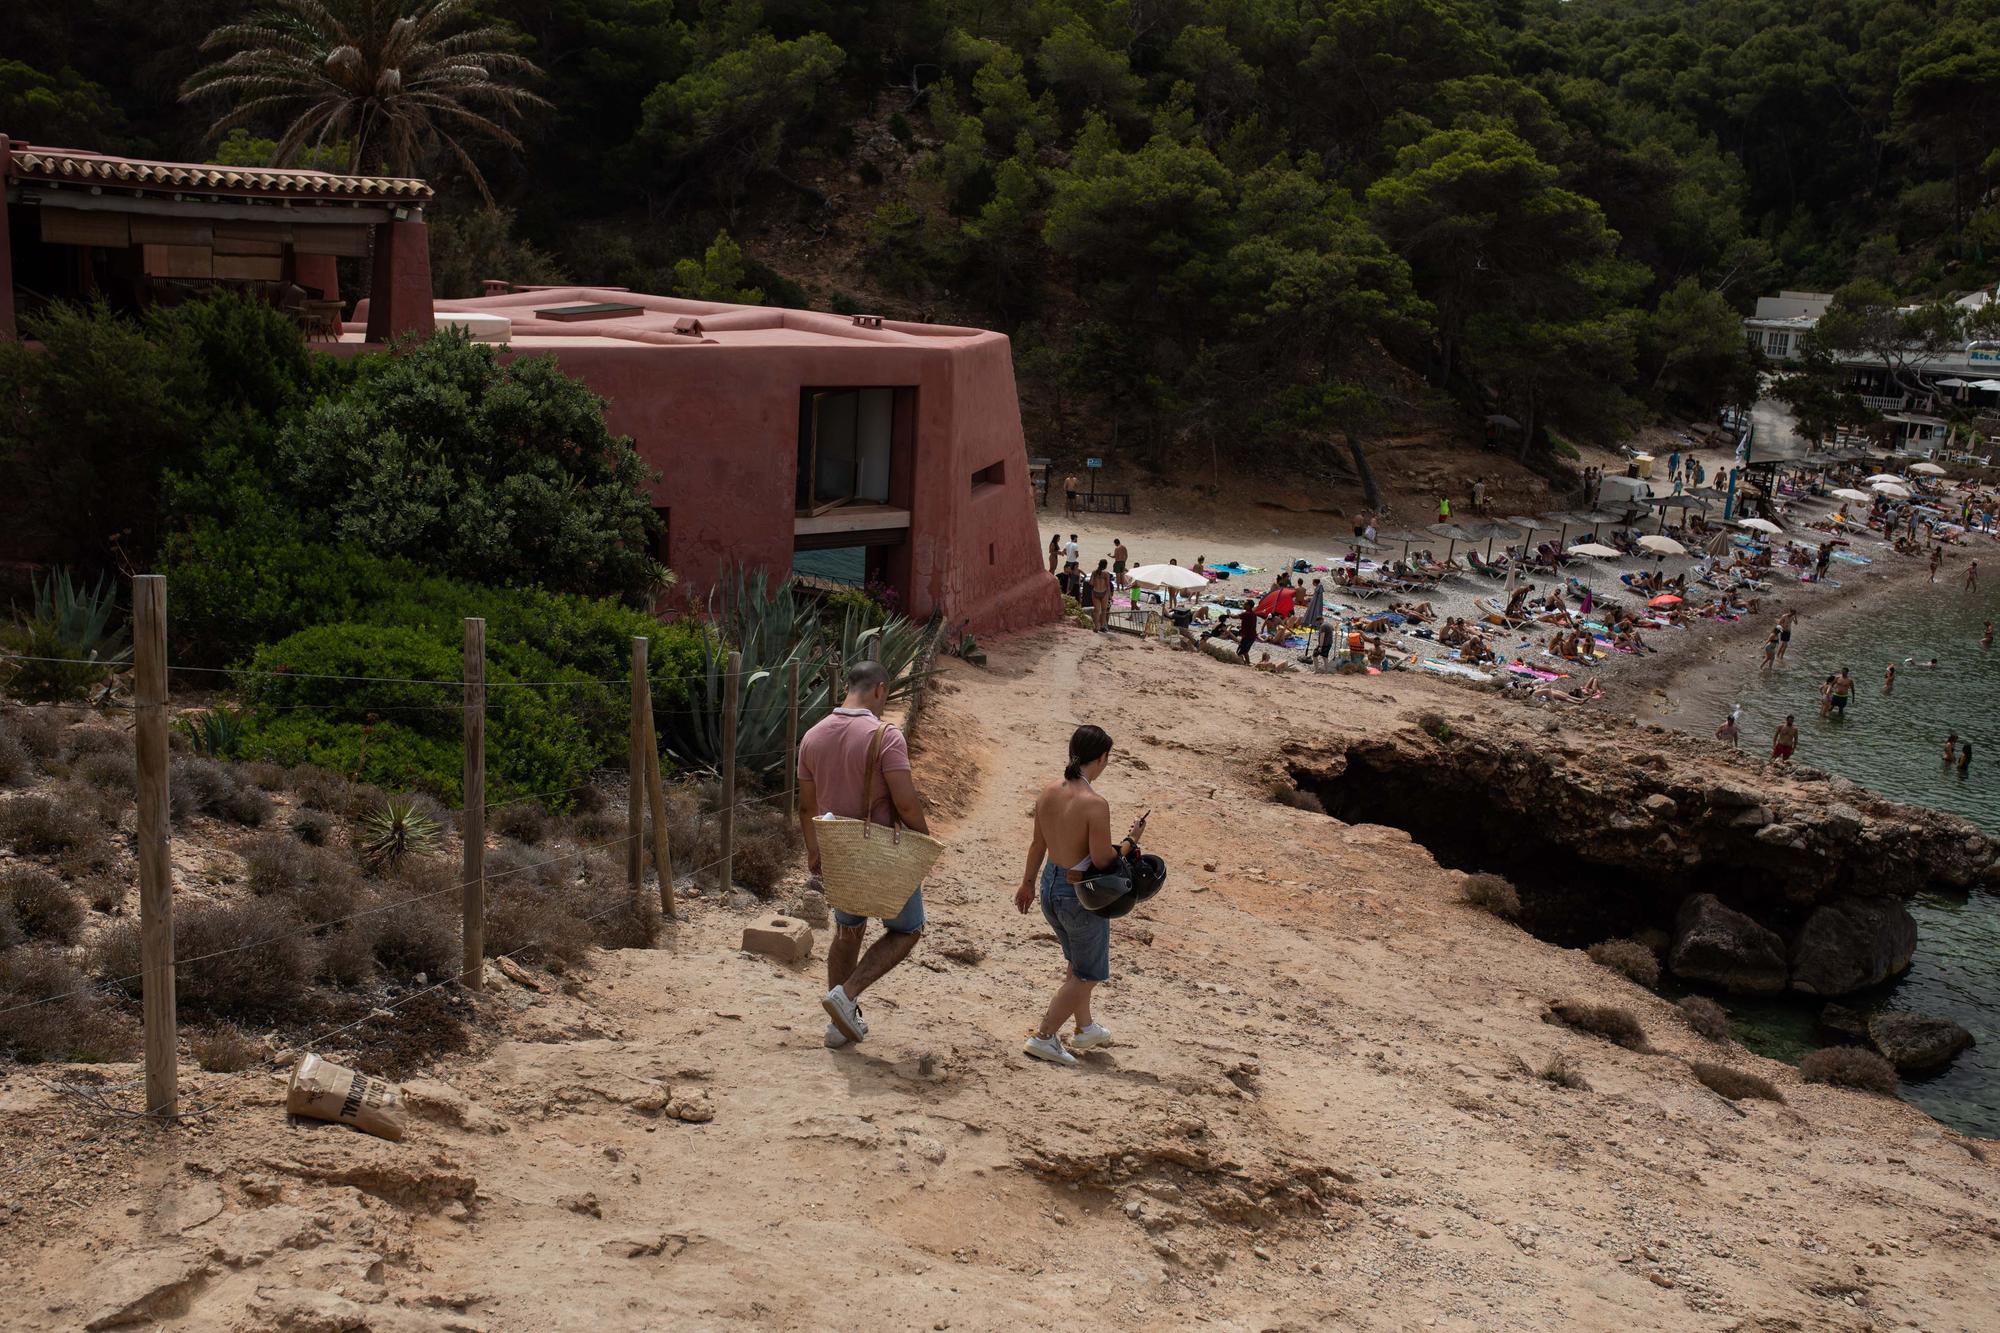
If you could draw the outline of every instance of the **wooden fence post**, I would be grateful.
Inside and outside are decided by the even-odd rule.
[[[733,865],[737,754],[737,716],[741,686],[742,656],[739,650],[728,655],[723,715],[720,834],[719,890],[725,894],[733,884]]]
[[[797,805],[797,750],[799,739],[800,701],[800,665],[795,657],[787,668],[787,708],[786,751],[784,761],[784,788],[787,798],[788,814]]]
[[[177,1113],[177,1037],[169,809],[166,632],[166,587],[163,575],[138,575],[133,582],[135,717],[135,750],[137,785],[137,851],[140,885],[141,950],[146,1108],[149,1114],[171,1117]]]
[[[674,893],[674,869],[669,837],[655,721],[649,688],[646,695],[644,714],[645,726],[645,750],[644,763],[647,794],[651,812],[655,871],[659,886],[662,914],[669,919],[677,919],[677,906]]]
[[[465,617],[463,644],[463,770],[462,857],[463,953],[460,983],[473,991],[483,990],[485,806],[485,619]]]
[[[648,699],[647,666],[648,639],[642,635],[632,638],[631,654],[629,771],[627,865],[628,885],[635,903],[642,888],[644,857],[643,837],[644,833],[643,812],[646,791],[645,736]]]

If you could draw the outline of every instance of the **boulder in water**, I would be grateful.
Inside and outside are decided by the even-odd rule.
[[[1965,1028],[1947,1019],[1905,1012],[1883,1012],[1868,1019],[1867,1030],[1870,1043],[1902,1073],[1921,1073],[1943,1068],[1960,1052],[1973,1044],[1973,1038]]]
[[[1792,989],[1823,996],[1844,995],[1879,984],[1908,968],[1916,945],[1916,923],[1902,902],[1886,897],[1844,899],[1815,909],[1805,922],[1792,955]]]
[[[1695,894],[1683,901],[1677,915],[1669,963],[1675,975],[1741,994],[1768,994],[1784,990],[1790,973],[1783,938],[1750,917],[1726,906],[1713,894]]]
[[[1855,1010],[1837,1003],[1828,1003],[1818,1015],[1818,1029],[1822,1037],[1850,1043],[1864,1044],[1868,1041],[1865,1017]]]

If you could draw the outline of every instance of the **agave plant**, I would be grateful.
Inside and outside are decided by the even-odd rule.
[[[34,602],[31,614],[17,614],[14,624],[0,632],[0,661],[8,670],[8,686],[28,699],[45,700],[84,697],[90,689],[130,661],[132,649],[129,630],[118,604],[115,585],[107,575],[88,587],[61,569],[33,582]]]
[[[241,714],[232,709],[216,707],[198,713],[182,715],[175,722],[176,729],[188,739],[195,753],[211,758],[232,759],[240,756],[244,738],[244,730]]]
[[[427,855],[436,851],[439,841],[439,826],[436,820],[419,808],[413,796],[388,797],[381,809],[370,813],[362,819],[364,837],[360,850],[363,862],[373,872],[396,865],[406,857]]]

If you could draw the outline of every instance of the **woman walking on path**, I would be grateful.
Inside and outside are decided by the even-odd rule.
[[[1110,1045],[1113,1036],[1092,1017],[1090,998],[1095,986],[1109,979],[1109,921],[1083,908],[1074,888],[1088,873],[1110,868],[1135,851],[1147,819],[1143,815],[1132,823],[1123,844],[1111,843],[1109,803],[1092,786],[1108,763],[1113,741],[1101,728],[1086,724],[1073,731],[1063,778],[1044,787],[1034,805],[1032,834],[1022,881],[1014,898],[1017,910],[1025,915],[1038,890],[1042,913],[1060,945],[1065,962],[1064,978],[1024,1052],[1029,1057],[1071,1067],[1079,1063],[1072,1053]],[[1073,1020],[1075,1028],[1067,1049],[1059,1038],[1064,1024]]]

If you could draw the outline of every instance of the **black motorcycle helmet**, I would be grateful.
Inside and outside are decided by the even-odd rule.
[[[1116,865],[1087,878],[1076,886],[1079,902],[1092,913],[1108,919],[1120,917],[1129,913],[1139,904],[1155,896],[1165,884],[1167,872],[1163,860],[1154,854],[1136,854],[1121,858]]]

